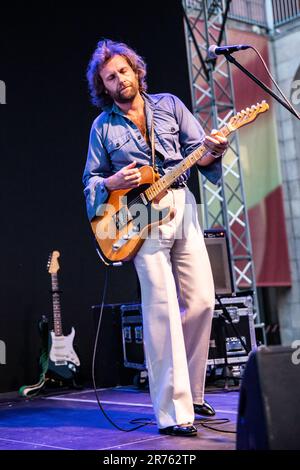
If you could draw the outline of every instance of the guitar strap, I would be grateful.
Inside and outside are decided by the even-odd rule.
[[[155,159],[155,144],[154,125],[154,112],[152,112],[151,123],[151,128],[150,132],[151,134],[150,139],[152,158],[152,164],[153,170],[157,172],[157,167]]]

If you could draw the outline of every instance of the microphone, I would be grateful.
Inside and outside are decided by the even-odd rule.
[[[213,59],[217,58],[218,55],[227,55],[238,51],[247,49],[253,47],[251,46],[246,44],[246,45],[241,44],[239,45],[226,45],[219,47],[215,45],[212,45],[209,47],[207,56],[209,59]]]

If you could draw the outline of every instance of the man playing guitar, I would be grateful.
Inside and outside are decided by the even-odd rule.
[[[197,430],[193,424],[195,413],[210,416],[215,414],[214,410],[204,399],[204,387],[212,317],[215,301],[213,280],[209,260],[198,221],[195,198],[186,185],[189,174],[187,170],[168,189],[165,194],[157,203],[160,208],[171,206],[175,215],[166,222],[155,226],[134,257],[134,264],[137,271],[141,287],[145,351],[148,368],[150,391],[159,432],[167,435],[196,436]],[[207,150],[197,162],[198,169],[213,183],[217,183],[222,175],[221,158],[228,146],[228,140],[215,130],[211,136],[206,136],[200,124],[177,97],[166,93],[151,95],[146,93],[146,67],[142,58],[126,45],[108,40],[99,42],[89,64],[87,76],[93,103],[103,110],[92,125],[87,159],[83,177],[88,216],[90,221],[94,219],[113,192],[122,189],[139,187],[142,178],[140,167],[151,164],[160,175],[167,175],[172,168],[203,143]]]

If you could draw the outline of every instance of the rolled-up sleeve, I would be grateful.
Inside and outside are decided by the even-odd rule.
[[[184,157],[187,156],[199,147],[203,141],[205,136],[205,132],[200,124],[191,112],[187,108],[180,99],[173,95],[172,96],[174,101],[175,113],[180,130],[179,138],[181,147],[183,151]],[[197,165],[198,170],[211,182],[214,184],[218,183],[222,176],[222,167],[221,158],[219,158],[207,166],[201,166]]]
[[[108,192],[103,184],[103,179],[111,175],[112,173],[109,157],[103,144],[95,123],[94,123],[91,129],[90,136],[87,159],[83,175],[84,193],[86,201],[87,212],[89,220],[92,220],[99,211],[101,207],[108,199]]]

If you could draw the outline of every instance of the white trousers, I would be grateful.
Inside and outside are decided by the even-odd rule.
[[[177,210],[174,219],[154,229],[149,238],[145,241],[134,260],[141,287],[145,352],[148,371],[150,392],[158,427],[162,428],[194,421],[193,403],[203,404],[204,395],[205,377],[214,302],[214,287],[210,264],[201,230],[199,225],[195,198],[188,188],[171,189],[160,202],[159,207],[172,206]]]

